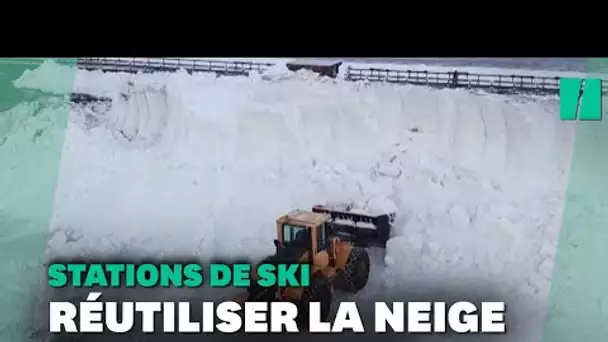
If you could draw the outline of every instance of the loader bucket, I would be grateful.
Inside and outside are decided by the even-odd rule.
[[[356,245],[368,247],[377,247],[386,248],[386,244],[389,238],[396,213],[388,213],[377,215],[368,215],[336,210],[320,205],[312,207],[313,212],[329,214],[331,218],[331,225],[332,233],[338,235],[345,233],[352,236]]]

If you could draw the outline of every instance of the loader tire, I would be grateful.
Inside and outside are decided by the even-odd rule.
[[[344,290],[348,292],[355,293],[359,291],[365,287],[369,279],[370,269],[370,260],[369,255],[366,249],[361,247],[353,247],[346,262],[343,272],[340,272],[343,278],[342,283]]]
[[[257,284],[257,281],[252,281],[251,285],[247,289],[249,296],[247,301],[256,302],[270,302],[276,300],[277,290],[277,286],[269,287],[263,287]],[[274,255],[271,255],[264,258],[259,264],[264,264],[273,262]]]
[[[262,287],[256,284],[252,284],[248,289],[249,295],[247,301],[252,302],[271,302],[276,300],[276,293],[277,291],[276,287]]]
[[[298,325],[302,328],[308,328],[310,317],[309,304],[312,302],[319,302],[321,310],[320,317],[322,321],[326,321],[330,313],[333,296],[333,292],[330,280],[319,274],[312,277],[309,286],[303,289],[302,295],[298,303]]]

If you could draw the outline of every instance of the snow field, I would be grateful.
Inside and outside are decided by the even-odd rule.
[[[519,99],[498,95],[472,94],[462,90],[431,90],[423,87],[359,83],[322,79],[302,71],[288,76],[276,71],[263,76],[217,78],[213,75],[164,74],[130,75],[78,71],[74,85],[58,82],[61,66],[49,63],[25,75],[14,84],[58,94],[79,91],[113,97],[114,103],[110,111],[75,106],[70,112],[52,222],[49,253],[54,256],[93,254],[182,255],[206,257],[261,257],[273,251],[274,219],[290,209],[327,202],[354,202],[363,207],[397,209],[399,216],[383,262],[375,266],[373,283],[359,296],[371,298],[378,294],[405,291],[439,292],[487,286],[512,300],[509,305],[524,325],[503,337],[515,341],[536,341],[540,332],[558,231],[575,126],[559,121],[556,102],[548,99]],[[126,101],[120,94],[130,94]]]

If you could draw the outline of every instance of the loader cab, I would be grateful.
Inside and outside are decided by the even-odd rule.
[[[284,223],[282,229],[282,241],[283,245],[290,245],[308,249],[312,248],[311,247],[311,239],[310,228],[305,226],[301,226],[290,224]]]
[[[329,215],[320,213],[316,213],[309,211],[299,210],[295,210],[281,217],[277,221],[277,239],[275,242],[278,248],[302,248],[315,254],[319,251],[326,249],[329,244]]]
[[[331,232],[330,228],[330,223],[327,221],[322,224],[318,226],[316,230],[317,234],[316,239],[317,251],[319,251],[324,250],[328,248],[330,243],[330,236]]]

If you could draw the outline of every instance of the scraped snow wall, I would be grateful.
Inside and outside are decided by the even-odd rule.
[[[369,209],[398,209],[399,216],[383,262],[378,263],[373,285],[367,292],[447,287],[459,288],[490,284],[518,301],[513,304],[529,326],[515,341],[532,341],[539,334],[557,235],[574,127],[559,123],[556,103],[549,100],[514,98],[498,95],[472,94],[463,90],[433,90],[417,86],[354,83],[321,78],[304,71],[289,75],[274,71],[267,76],[217,78],[213,75],[163,74],[133,75],[78,71],[75,90],[114,98],[111,109],[74,107],[70,114],[51,229],[55,232],[49,246],[53,255],[95,254],[131,254],[221,256],[262,256],[273,251],[274,219],[290,209],[326,202],[354,202]],[[45,83],[45,91],[64,92],[73,90],[52,85],[59,66],[48,63],[16,82],[19,87]]]

